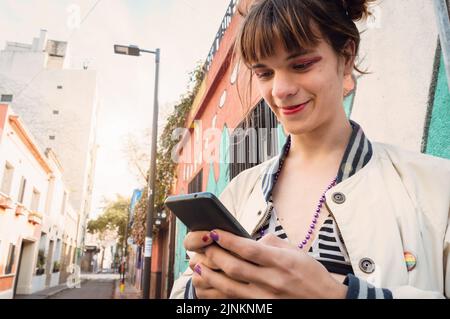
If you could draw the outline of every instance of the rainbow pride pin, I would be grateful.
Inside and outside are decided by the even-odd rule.
[[[408,252],[404,252],[404,256],[407,269],[409,271],[413,270],[416,266],[417,261],[415,256],[412,253]]]

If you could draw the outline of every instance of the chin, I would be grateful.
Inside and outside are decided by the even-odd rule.
[[[308,125],[303,125],[299,123],[297,126],[294,126],[291,122],[289,126],[283,126],[286,134],[291,135],[301,135],[307,133],[311,131],[311,127],[307,126]]]

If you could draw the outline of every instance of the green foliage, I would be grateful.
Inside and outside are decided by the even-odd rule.
[[[122,246],[124,240],[127,223],[128,219],[128,215],[130,200],[119,195],[118,195],[115,201],[106,202],[108,203],[102,215],[100,215],[97,219],[89,221],[87,226],[88,232],[94,234],[99,233],[101,239],[105,232],[106,231],[117,231],[118,235],[118,246]]]
[[[53,266],[53,272],[55,273],[60,271],[60,263],[58,261],[54,261]]]
[[[38,251],[37,265],[36,265],[38,269],[43,269],[45,265],[46,259],[44,249],[43,251],[42,249]]]
[[[134,209],[134,218],[131,233],[131,235],[135,243],[140,246],[143,246],[145,241],[146,218],[146,214],[148,195],[148,190],[149,189],[145,188],[142,194],[140,201],[136,205]]]
[[[175,146],[179,143],[179,139],[176,140],[172,139],[172,133],[175,129],[185,127],[186,123],[185,122],[204,77],[204,73],[201,65],[198,65],[196,69],[190,74],[191,84],[191,88],[188,93],[181,97],[180,102],[175,105],[173,113],[168,117],[166,125],[161,135],[159,142],[159,148],[157,154],[156,190],[155,201],[155,205],[156,211],[162,211],[165,198],[169,195],[174,180],[177,163],[172,160],[172,152]]]

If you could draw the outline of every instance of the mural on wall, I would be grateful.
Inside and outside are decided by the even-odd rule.
[[[430,100],[429,111],[427,115],[424,139],[425,144],[422,151],[428,154],[445,158],[450,159],[450,95],[448,79],[445,71],[444,58],[440,46],[438,45],[434,71],[433,79],[430,91]]]
[[[175,247],[174,270],[174,278],[175,280],[180,277],[183,272],[187,269],[188,265],[188,260],[186,256],[186,251],[183,244],[184,238],[187,232],[187,227],[176,217],[176,240]]]
[[[230,180],[229,164],[230,160],[229,150],[230,144],[229,134],[227,126],[225,125],[222,130],[219,152],[219,175],[216,179],[214,165],[212,161],[209,164],[209,170],[208,181],[206,187],[206,191],[210,192],[218,196],[219,196],[228,184]]]
[[[344,80],[344,100],[343,104],[345,112],[346,112],[347,118],[350,118],[353,107],[357,84],[357,79],[356,77],[353,73],[350,77],[346,77]]]

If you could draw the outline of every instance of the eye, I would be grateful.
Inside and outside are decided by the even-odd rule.
[[[313,64],[315,63],[313,62],[308,62],[306,63],[296,64],[292,67],[296,70],[303,71],[307,69]]]
[[[273,75],[273,72],[271,71],[255,71],[254,74],[255,74],[257,78],[262,79],[266,79]]]

